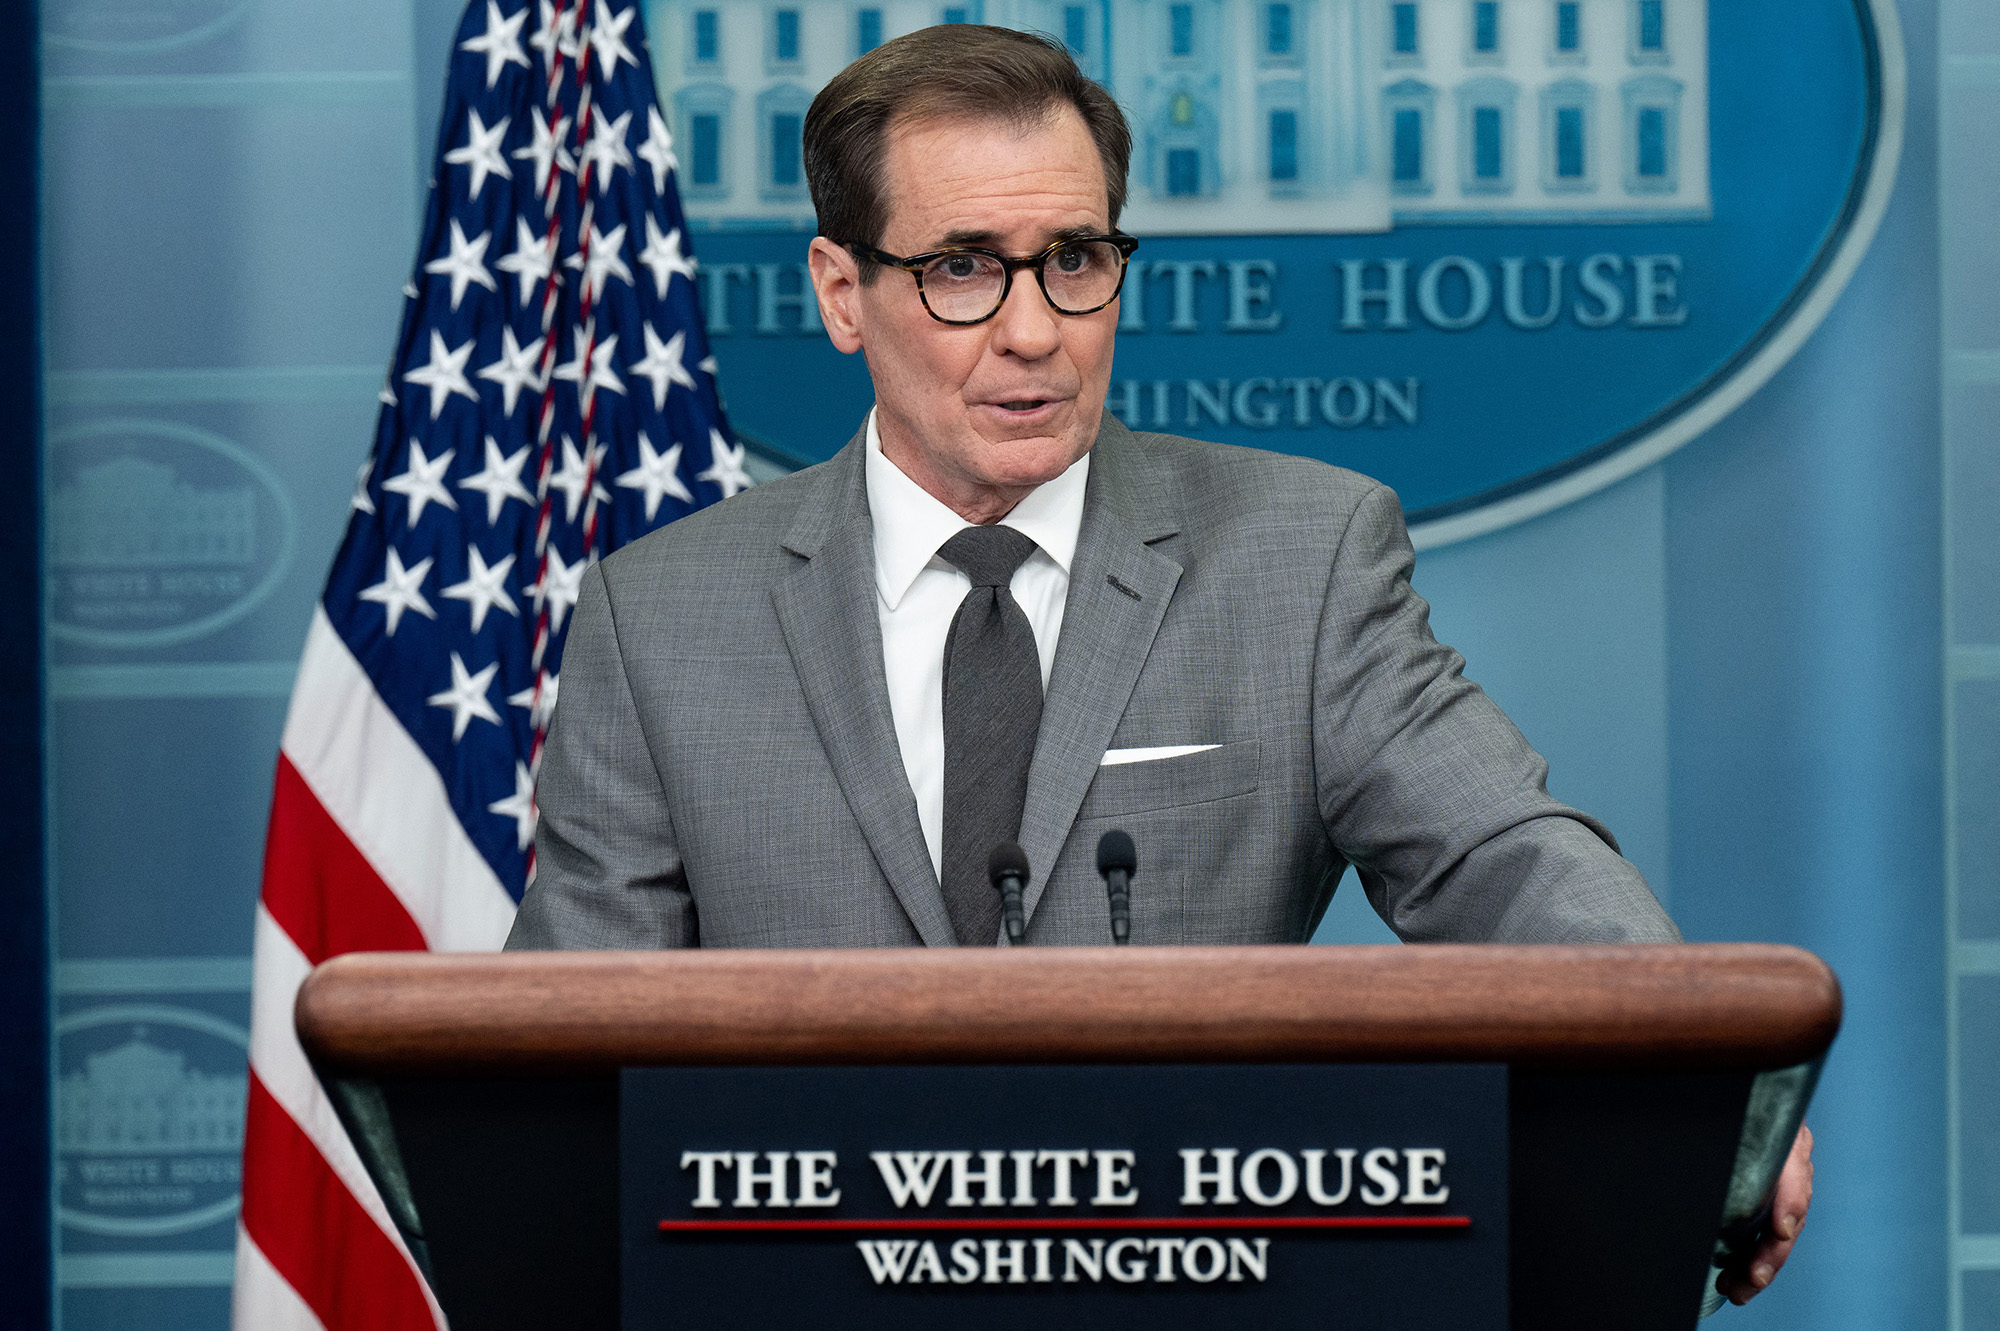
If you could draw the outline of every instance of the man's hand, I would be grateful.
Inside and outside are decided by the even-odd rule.
[[[1769,1285],[1790,1254],[1805,1220],[1812,1196],[1814,1168],[1811,1158],[1813,1139],[1809,1129],[1802,1126],[1793,1144],[1775,1190],[1769,1228],[1746,1263],[1724,1271],[1717,1277],[1717,1287],[1733,1304],[1743,1305]]]

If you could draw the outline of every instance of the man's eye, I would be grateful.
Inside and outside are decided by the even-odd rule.
[[[955,280],[965,280],[975,275],[979,266],[977,260],[971,256],[953,256],[944,260],[939,267],[942,275]]]
[[[1090,262],[1088,256],[1080,247],[1068,247],[1056,252],[1053,260],[1061,271],[1072,273],[1080,271]]]

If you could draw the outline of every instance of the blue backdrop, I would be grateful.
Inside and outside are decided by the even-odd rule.
[[[2000,179],[1987,134],[1939,144],[1936,125],[1958,87],[2000,101],[2000,22],[1971,0],[1945,0],[1954,83],[1940,94],[1938,0],[1901,3],[1912,88],[1898,192],[1879,237],[1827,322],[1747,406],[1659,466],[1530,523],[1421,556],[1418,577],[1441,633],[1551,759],[1555,792],[1605,817],[1691,938],[1781,940],[1818,950],[1843,976],[1849,1013],[1812,1117],[1821,1140],[1819,1197],[1799,1254],[1774,1290],[1725,1323],[1770,1328],[2000,1326],[2000,1090],[1977,1073],[2000,1062],[1994,1022],[1978,1022],[2000,918],[1995,856],[1961,858],[1956,952],[1947,952],[1945,782],[1946,576],[1957,578],[1955,675],[1977,674],[2000,639],[1992,531],[1972,514],[1954,569],[1944,567],[1941,495],[1993,494],[1993,434],[1967,435],[1955,492],[1941,471],[1941,399],[1971,423],[2000,417],[2000,259]],[[156,479],[238,499],[236,534],[272,584],[236,620],[174,636],[214,611],[200,584],[156,616],[56,533],[50,576],[115,637],[52,636],[47,697],[57,1079],[88,1077],[91,1056],[158,1048],[200,1078],[238,1075],[262,824],[291,667],[363,453],[408,268],[454,6],[447,0],[187,0],[146,8],[105,0],[70,0],[45,12],[44,187],[49,494],[86,494],[108,430]],[[61,1324],[73,1330],[225,1326],[230,1221],[121,1234],[110,1201],[64,1174],[56,1201],[84,1221],[55,1227]],[[1958,835],[1993,837],[2000,720],[1965,732]],[[1383,938],[1351,880],[1338,897],[1321,939]],[[1973,310],[1940,346],[1940,265],[1958,264]],[[1956,1065],[1947,1055],[1948,955],[1969,985]],[[29,755],[11,767],[10,814],[35,807],[44,787]],[[0,1142],[20,1143],[33,1114],[0,1101]],[[1940,224],[1968,228],[1967,249],[1939,255]],[[41,1201],[7,1192],[0,1217],[36,1216]],[[178,1214],[195,1214],[228,1192],[214,1180]],[[1951,1230],[1951,1198],[1962,1198],[1966,1241]],[[1939,150],[1966,170],[1938,180]]]

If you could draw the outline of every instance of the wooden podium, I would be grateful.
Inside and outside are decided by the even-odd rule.
[[[1760,944],[1605,947],[1444,946],[347,955],[317,968],[298,996],[298,1034],[456,1331],[522,1327],[615,1328],[619,1323],[619,1072],[623,1067],[713,1065],[1500,1063],[1509,1066],[1509,1322],[1520,1331],[1545,1327],[1690,1328],[1701,1310],[1707,1265],[1725,1231],[1741,1241],[1756,1227],[1841,1017],[1838,982],[1812,954]]]

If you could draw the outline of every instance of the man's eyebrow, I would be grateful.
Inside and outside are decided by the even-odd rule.
[[[963,229],[946,232],[937,248],[964,247],[993,248],[999,234],[989,229]],[[1072,240],[1088,236],[1103,234],[1096,228],[1087,224],[1062,228],[1050,233],[1050,243]]]

